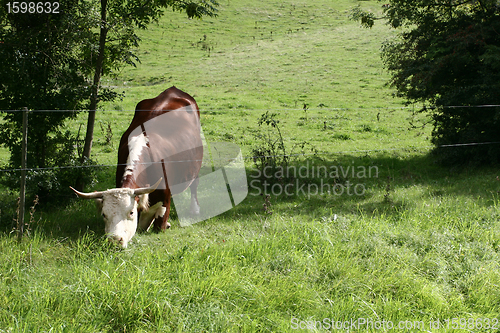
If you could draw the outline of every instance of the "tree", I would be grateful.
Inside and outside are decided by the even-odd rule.
[[[85,64],[81,61],[80,41],[88,37],[89,27],[85,16],[86,8],[76,0],[62,0],[58,9],[67,15],[52,13],[35,14],[27,12],[22,13],[20,8],[11,8],[11,13],[7,12],[8,8],[4,2],[0,11],[0,57],[2,61],[0,68],[0,109],[4,116],[0,128],[0,144],[6,145],[10,151],[9,167],[19,169],[21,157],[21,141],[22,113],[13,111],[9,112],[4,110],[18,110],[24,106],[32,110],[78,110],[84,108],[90,94],[85,74]],[[28,159],[30,167],[44,169],[35,174],[30,174],[32,187],[30,192],[57,193],[59,189],[59,176],[55,177],[53,168],[72,164],[76,153],[73,148],[74,138],[62,126],[67,120],[75,117],[77,112],[37,112],[30,115],[28,142]],[[18,177],[3,177],[12,186]]]
[[[391,73],[390,85],[396,89],[396,95],[405,98],[408,104],[418,103],[422,105],[420,112],[430,112],[434,125],[432,140],[436,146],[477,143],[481,145],[440,148],[435,150],[443,162],[455,164],[473,160],[478,163],[500,162],[500,145],[487,143],[500,141],[500,106],[500,30],[500,2],[495,0],[390,0],[383,7],[384,17],[390,26],[400,32],[394,41],[387,41],[382,47],[382,58],[386,67]],[[378,18],[373,14],[356,8],[351,15],[367,27],[371,27]]]
[[[85,76],[81,74],[82,65],[75,56],[74,50],[78,44],[77,32],[81,22],[78,16],[77,1],[62,1],[60,6],[70,13],[66,16],[54,14],[42,15],[5,13],[6,6],[2,6],[0,37],[0,54],[3,64],[0,68],[0,110],[8,110],[19,109],[25,106],[31,109],[43,110],[50,109],[74,110],[83,107],[85,100],[89,98],[89,91],[86,85]],[[31,154],[30,159],[35,160],[37,166],[45,167],[48,151],[47,141],[49,133],[54,129],[59,128],[66,118],[74,117],[74,113],[59,113],[32,114],[35,126],[30,127]],[[4,117],[5,122],[0,127],[1,134],[0,142],[12,147],[18,142],[22,115],[14,112],[7,112]],[[16,157],[14,153],[14,162]]]
[[[215,16],[218,3],[214,0],[189,1],[179,0],[166,0],[152,1],[148,0],[132,1],[114,1],[100,0],[100,18],[98,22],[99,31],[95,37],[98,42],[97,54],[93,54],[90,59],[95,59],[93,79],[84,149],[81,161],[90,158],[95,120],[96,110],[102,94],[100,84],[101,74],[110,74],[124,64],[134,65],[138,59],[130,50],[138,45],[139,39],[134,30],[135,28],[146,29],[148,24],[157,20],[163,13],[163,9],[170,7],[175,11],[185,11],[189,18],[207,16]]]

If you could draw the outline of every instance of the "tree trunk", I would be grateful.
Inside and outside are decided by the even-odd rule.
[[[104,53],[108,30],[106,18],[107,4],[107,0],[101,0],[101,21],[99,45],[98,56],[96,64],[92,88],[92,92],[90,100],[86,134],[84,147],[81,159],[82,164],[85,160],[90,159],[93,138],[97,104],[98,104],[98,95],[102,69],[103,71]],[[84,185],[82,181],[78,181],[76,186],[79,191],[83,190]]]

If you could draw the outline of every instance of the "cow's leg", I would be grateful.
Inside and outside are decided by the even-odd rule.
[[[199,178],[197,177],[192,183],[190,186],[191,195],[190,214],[195,215],[199,215],[200,213],[200,208],[197,196],[197,189],[199,182]]]
[[[171,227],[170,223],[168,221],[170,210],[171,198],[171,194],[169,190],[164,194],[166,194],[165,201],[162,207],[161,212],[159,212],[154,220],[153,225],[155,231],[162,231],[167,229]]]
[[[165,209],[163,206],[163,202],[161,201],[150,207],[147,210],[143,209],[140,213],[138,222],[138,226],[137,230],[140,231],[145,231],[149,230],[155,219],[159,216],[164,216]]]

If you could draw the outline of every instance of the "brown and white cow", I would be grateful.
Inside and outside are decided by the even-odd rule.
[[[134,117],[130,125],[121,138],[118,154],[118,162],[116,176],[116,188],[101,192],[83,193],[73,190],[82,198],[97,198],[105,223],[105,231],[109,238],[125,248],[137,230],[147,230],[152,225],[155,230],[164,230],[170,227],[168,221],[172,194],[180,193],[190,187],[191,193],[191,214],[199,214],[200,209],[197,197],[198,175],[201,167],[203,155],[199,109],[193,97],[172,86],[155,98],[144,100],[137,104]],[[152,186],[148,185],[157,182]]]

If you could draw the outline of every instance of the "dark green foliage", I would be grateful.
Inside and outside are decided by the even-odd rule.
[[[0,54],[3,64],[0,68],[0,74],[2,78],[0,85],[0,110],[18,109],[22,107],[41,110],[48,109],[78,109],[83,106],[83,102],[89,95],[89,90],[82,72],[83,66],[82,60],[77,55],[75,51],[81,40],[87,36],[77,1],[71,0],[61,1],[60,11],[64,11],[65,15],[51,14],[10,14],[2,13],[2,29],[0,29]],[[72,114],[54,115],[52,123],[60,124],[64,118],[73,116]],[[8,117],[9,122],[13,117]]]
[[[2,29],[0,29],[0,56],[3,60],[4,65],[0,67],[0,108],[3,114],[3,121],[0,127],[0,143],[6,146],[10,152],[9,164],[1,166],[15,169],[20,167],[21,149],[22,112],[6,110],[18,110],[23,107],[33,110],[62,110],[59,112],[33,112],[29,114],[28,131],[28,168],[50,168],[66,166],[76,153],[73,145],[75,140],[64,129],[65,121],[75,118],[77,111],[66,112],[66,110],[79,110],[85,107],[85,101],[89,98],[90,90],[85,74],[88,69],[81,51],[87,46],[80,41],[90,37],[90,31],[84,14],[88,8],[73,0],[60,1],[60,14],[12,14],[2,13]],[[68,176],[56,169],[52,169],[50,174],[43,170],[36,175],[28,175],[28,194],[39,194],[42,199],[59,197],[61,188],[73,184],[77,175]],[[19,178],[15,175],[3,174],[2,183],[12,186],[17,185]]]
[[[376,20],[377,19],[373,13],[369,12],[363,11],[359,5],[358,6],[352,9],[350,15],[351,19],[358,21],[362,24],[362,26],[369,28],[373,27],[375,19]]]
[[[26,188],[29,198],[38,195],[41,203],[58,203],[62,200],[67,200],[73,196],[69,190],[68,186],[74,186],[76,180],[82,180],[86,183],[91,185],[95,180],[97,175],[98,169],[95,162],[91,160],[87,160],[83,163],[80,162],[77,151],[77,138],[73,136],[67,131],[66,132],[58,131],[57,135],[50,135],[46,143],[50,150],[47,154],[44,168],[38,165],[34,166],[40,160],[36,153],[29,154],[28,159],[28,164]],[[10,188],[18,189],[20,185],[20,169],[11,169],[1,173],[0,182]],[[20,149],[12,152],[12,159],[20,159]]]
[[[488,0],[455,2],[422,0],[418,1],[394,0],[383,7],[389,24],[394,28],[402,27],[398,39],[384,44],[382,48],[382,57],[387,69],[393,74],[390,83],[397,90],[396,95],[405,98],[408,103],[420,103],[424,105],[421,112],[431,112],[435,127],[432,140],[437,146],[454,144],[500,142],[499,120],[500,108],[489,105],[500,105],[500,7],[497,1]],[[453,164],[473,160],[480,163],[493,162],[500,162],[500,147],[496,145],[479,145],[457,150],[451,148],[435,150],[443,160]],[[358,14],[358,19],[365,16]]]
[[[435,111],[433,117],[435,124],[432,141],[435,145],[439,146],[434,152],[444,164],[457,164],[470,163],[479,164],[500,163],[500,134],[499,127],[500,107],[466,107],[464,108],[442,108]],[[458,142],[460,145],[453,145]]]

